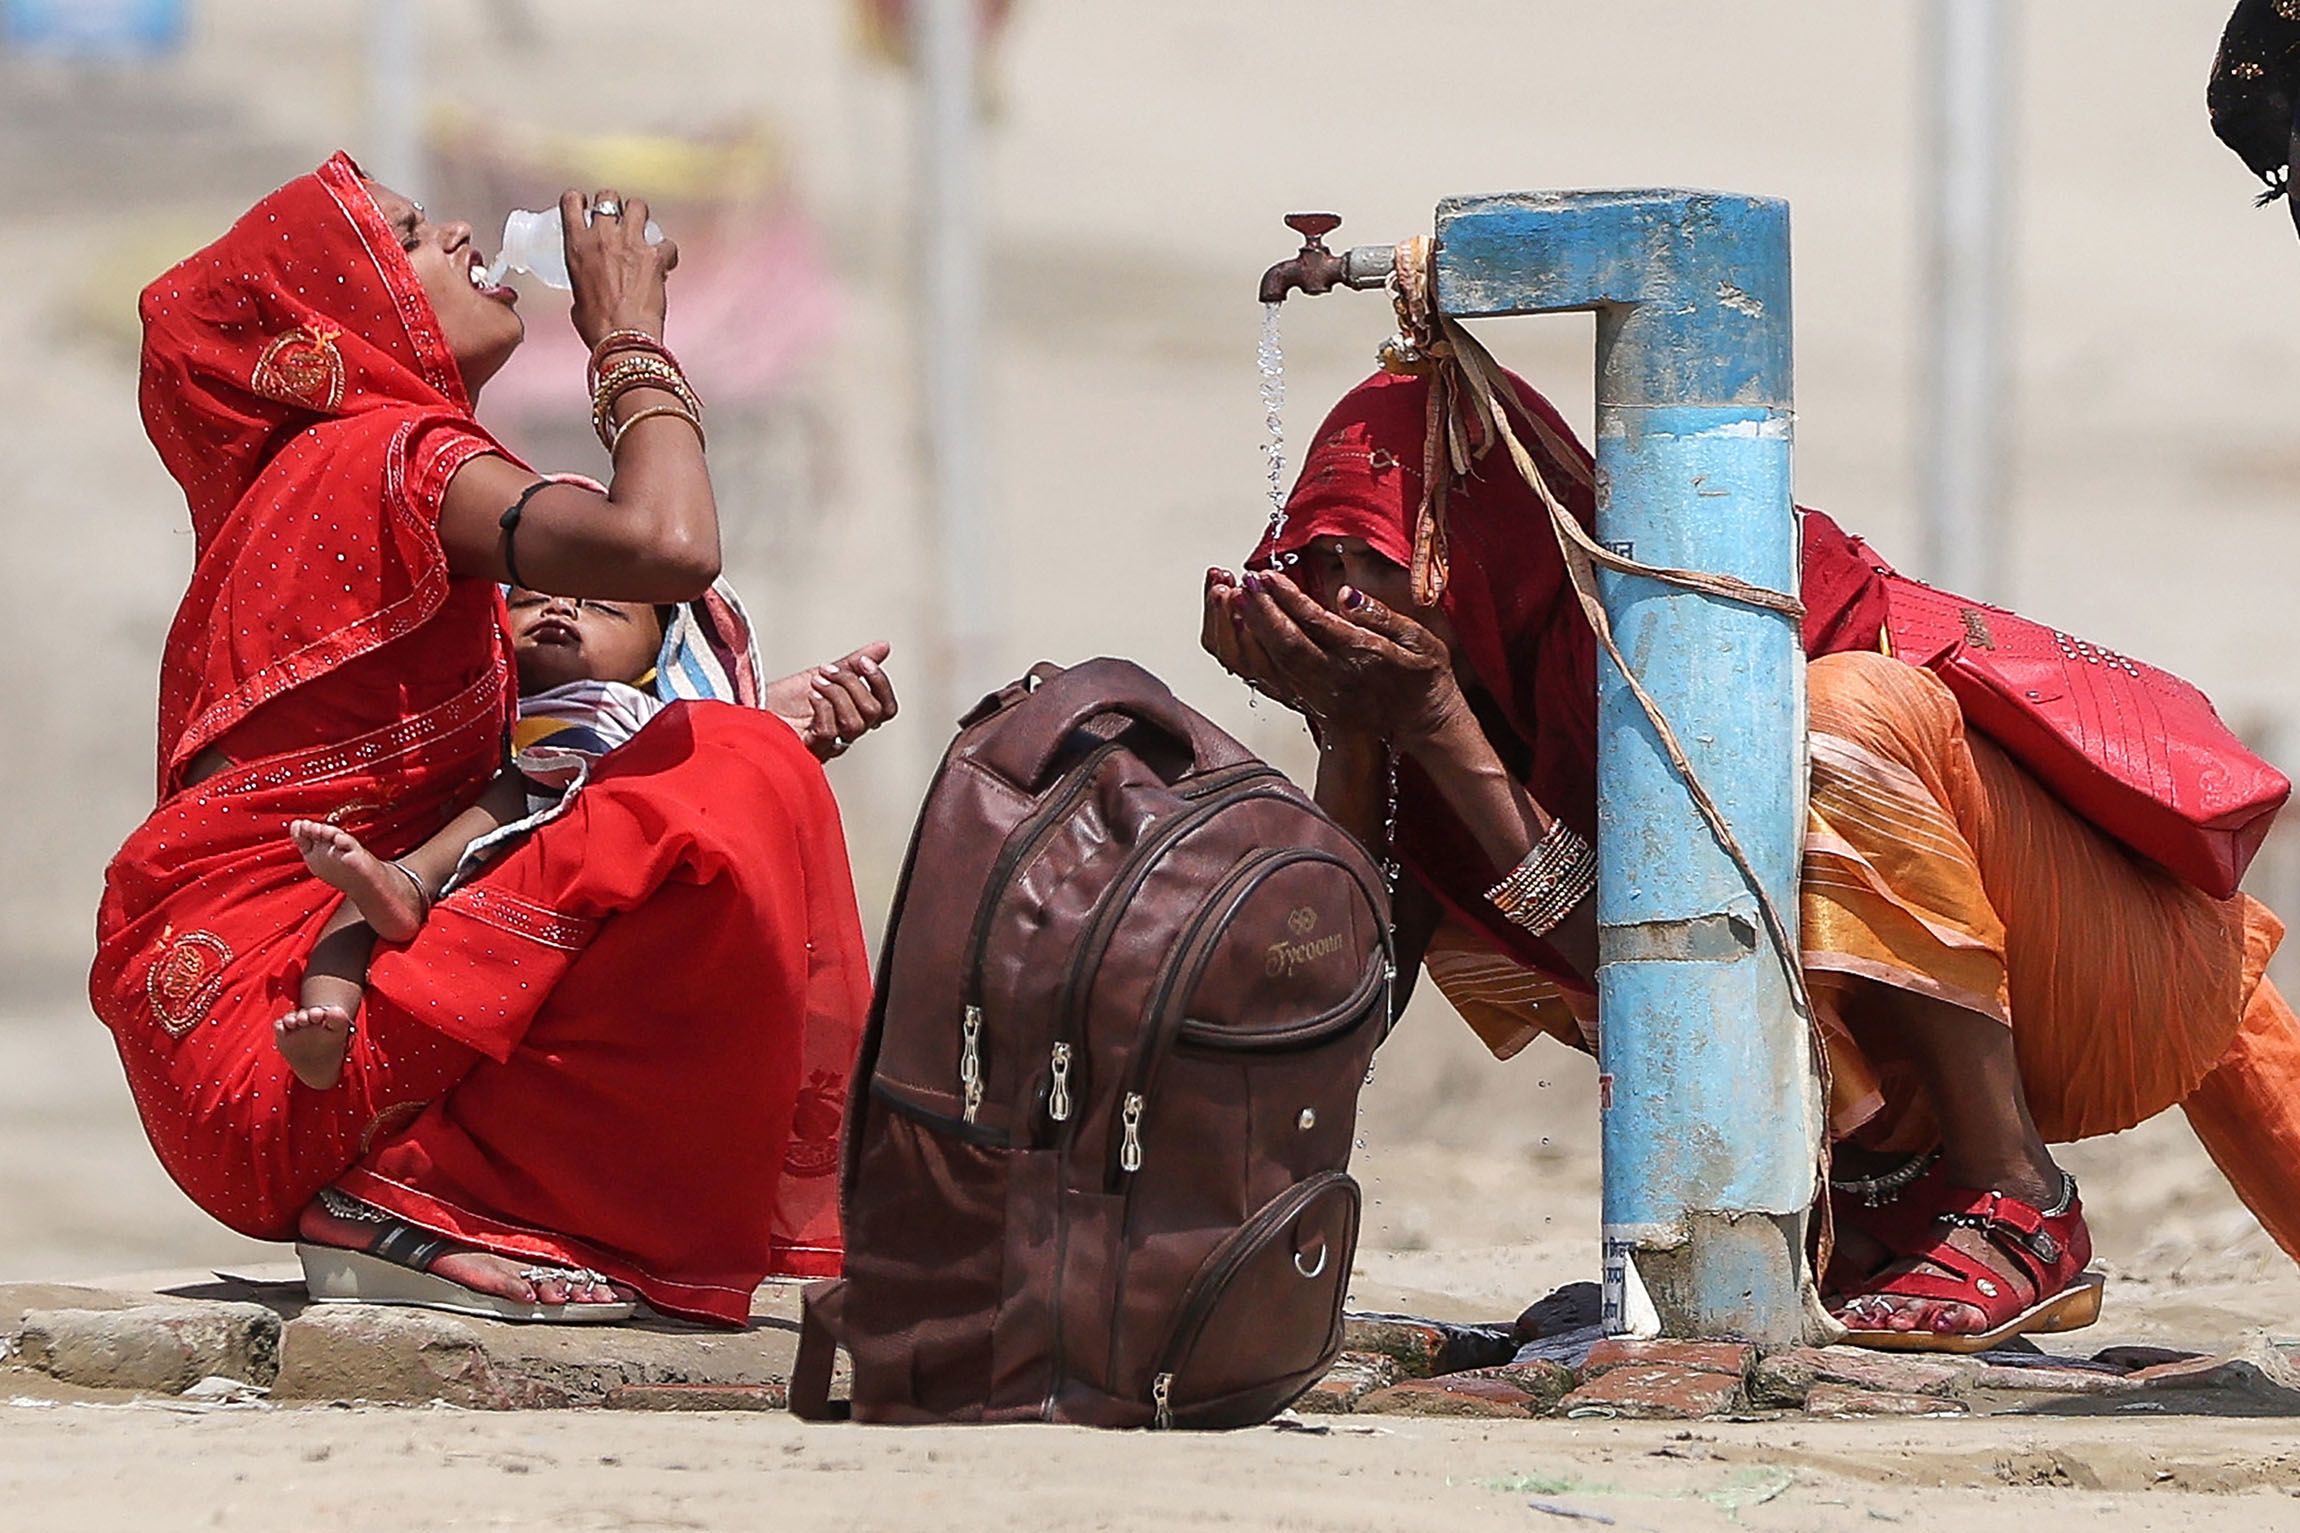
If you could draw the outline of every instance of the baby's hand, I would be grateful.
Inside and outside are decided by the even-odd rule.
[[[766,693],[769,707],[793,726],[812,752],[825,762],[845,752],[857,739],[895,716],[899,708],[893,687],[882,666],[892,647],[882,640],[868,644],[837,661],[792,675],[771,684]]]

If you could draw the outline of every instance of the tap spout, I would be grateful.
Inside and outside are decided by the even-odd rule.
[[[1280,303],[1294,290],[1315,296],[1339,286],[1362,289],[1382,286],[1390,278],[1395,262],[1395,246],[1358,247],[1337,253],[1324,245],[1324,236],[1340,226],[1340,217],[1329,213],[1294,213],[1285,218],[1287,226],[1303,236],[1303,244],[1296,254],[1271,266],[1262,277],[1258,294],[1263,304]]]
[[[1285,219],[1286,226],[1303,236],[1303,245],[1294,255],[1271,266],[1262,277],[1259,292],[1261,303],[1280,303],[1295,290],[1314,295],[1326,293],[1343,278],[1343,259],[1324,245],[1323,237],[1340,226],[1340,216],[1330,213],[1291,213]]]

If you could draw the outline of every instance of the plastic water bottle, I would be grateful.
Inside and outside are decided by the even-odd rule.
[[[514,210],[507,216],[496,262],[487,271],[490,284],[500,283],[509,271],[526,272],[550,288],[568,292],[572,288],[565,257],[563,222],[560,209],[556,206],[542,211]],[[664,237],[658,224],[650,218],[643,233],[648,244],[659,244]]]

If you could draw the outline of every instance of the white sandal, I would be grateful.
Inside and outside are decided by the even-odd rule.
[[[632,1319],[638,1306],[628,1301],[547,1304],[492,1295],[436,1275],[429,1270],[440,1259],[473,1249],[360,1204],[358,1214],[342,1210],[323,1194],[323,1203],[331,1211],[377,1225],[377,1235],[365,1251],[298,1242],[295,1248],[304,1271],[307,1289],[314,1304],[359,1303],[419,1307],[481,1318],[525,1322],[566,1323],[609,1323]],[[529,1267],[520,1276],[532,1283],[559,1279],[573,1288],[607,1284],[608,1278],[585,1269]]]

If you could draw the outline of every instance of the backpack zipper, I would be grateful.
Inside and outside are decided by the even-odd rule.
[[[1152,1384],[1153,1412],[1164,1417],[1161,1426],[1172,1426],[1172,1384],[1229,1280],[1243,1263],[1259,1250],[1266,1234],[1295,1217],[1333,1185],[1350,1181],[1346,1171],[1327,1171],[1314,1174],[1279,1195],[1225,1239],[1216,1264],[1194,1277]]]
[[[1142,1165],[1141,1117],[1163,1053],[1164,1015],[1175,993],[1176,977],[1186,971],[1194,978],[1203,971],[1208,949],[1202,942],[1208,924],[1228,920],[1252,894],[1273,864],[1292,866],[1307,862],[1332,862],[1357,877],[1346,861],[1319,849],[1268,848],[1234,867],[1208,898],[1161,973],[1146,1013],[1124,1103],[1131,1110],[1114,1153],[1105,1161],[1104,1190],[1116,1194]],[[1390,968],[1386,947],[1380,971],[1370,971],[1340,1008],[1280,1034],[1274,1048],[1283,1049],[1343,1033],[1362,1023],[1372,990],[1386,992]],[[1119,1376],[1121,1329],[1113,1322],[1105,1374],[1114,1387]],[[1123,1308],[1128,1266],[1120,1263],[1113,1281],[1113,1313]],[[1128,1197],[1119,1220],[1121,1246],[1130,1234],[1132,1204]],[[1178,1038],[1194,1025],[1184,1017],[1172,1026]]]
[[[1144,1096],[1138,1092],[1128,1092],[1125,1098],[1122,1111],[1122,1138],[1119,1154],[1119,1164],[1122,1171],[1130,1173],[1140,1170],[1142,1162],[1142,1146],[1140,1134],[1140,1124],[1144,1103]]]
[[[1082,939],[1065,982],[1057,1012],[1057,1030],[1049,1066],[1061,1066],[1067,1084],[1067,1067],[1075,1060],[1078,1028],[1072,1022],[1081,1003],[1079,987],[1090,957],[1096,967],[1116,922],[1147,875],[1161,847],[1228,805],[1199,805],[1203,797],[1256,780],[1283,776],[1265,764],[1251,763],[1222,771],[1174,790],[1177,797],[1192,807],[1155,825],[1151,834],[1138,844],[1101,900],[1095,921]],[[1056,1123],[1068,1122],[1068,1114],[1053,1114],[1050,1101],[1049,1117]],[[1074,1096],[1066,1089],[1066,1101]]]
[[[1052,1078],[1049,1096],[1048,1111],[1050,1119],[1057,1123],[1067,1122],[1072,1108],[1068,1079],[1073,1047],[1068,1042],[1057,1041],[1053,1046],[1051,1062]]]
[[[962,995],[961,1091],[967,1092],[967,1060],[973,1058],[976,1082],[972,1095],[977,1106],[986,1087],[985,1048],[982,1037],[985,965],[991,929],[1001,902],[1013,878],[1036,854],[1044,842],[1068,817],[1092,785],[1097,773],[1110,756],[1125,748],[1123,739],[1106,741],[1087,752],[1065,773],[1067,780],[1059,792],[1019,827],[990,871],[970,930]],[[1180,798],[1196,798],[1243,777],[1280,774],[1258,762],[1222,770],[1175,790]]]
[[[1235,805],[1266,798],[1285,798],[1289,795],[1274,788],[1253,790],[1215,803],[1198,803],[1158,825],[1136,848],[1099,902],[1096,918],[1082,938],[1065,979],[1058,1016],[1058,1038],[1075,1044],[1079,1039],[1089,975],[1096,971],[1133,899],[1168,850],[1179,839]]]
[[[1056,1139],[1055,1185],[1057,1190],[1053,1257],[1048,1307],[1051,1336],[1048,1392],[1041,1406],[1041,1418],[1052,1421],[1064,1372],[1066,1352],[1062,1287],[1066,1270],[1068,1226],[1066,1192],[1074,1128],[1066,1123]],[[1127,885],[1126,900],[1147,874],[1147,869],[1182,830],[1247,797],[1285,797],[1274,790],[1263,790],[1217,804],[1193,804],[1193,808],[1164,822],[1132,852],[1111,889]],[[1247,763],[1175,789],[1177,797],[1193,801],[1237,784],[1264,778],[1284,780],[1282,774],[1262,763]],[[1058,1016],[1059,1040],[1068,1041],[1081,964],[1074,961]],[[1122,913],[1125,900],[1112,900],[1106,891],[1097,927],[1115,927],[1114,908]],[[974,961],[979,971],[981,955],[978,947]]]
[[[984,1095],[982,1029],[983,969],[990,928],[1003,895],[1016,872],[1067,817],[1092,784],[1101,763],[1122,747],[1118,741],[1107,741],[1091,750],[1069,769],[1063,787],[1012,836],[991,869],[972,927],[962,995],[962,1033],[959,1072],[965,1122],[974,1122]]]
[[[1357,881],[1371,908],[1378,911],[1369,886],[1344,859],[1323,850],[1272,847],[1235,869],[1202,909],[1162,973],[1145,1016],[1144,1029],[1132,1059],[1126,1099],[1146,1104],[1172,1036],[1188,1036],[1196,1026],[1196,1040],[1225,1039],[1214,1047],[1283,1050],[1349,1031],[1361,1023],[1371,992],[1387,985],[1392,968],[1386,928],[1377,923],[1383,963],[1360,980],[1340,1009],[1291,1028],[1259,1034],[1252,1045],[1228,1040],[1228,1030],[1210,1028],[1179,1015],[1168,1016],[1180,982],[1186,973],[1193,982],[1203,970],[1208,953],[1203,940],[1208,926],[1233,915],[1278,863],[1287,867],[1319,861],[1339,867]],[[1106,1190],[1118,1191],[1123,1174],[1140,1168],[1139,1134],[1132,1167],[1124,1164],[1123,1146],[1115,1158],[1117,1169],[1105,1173]]]
[[[970,1003],[964,1007],[962,1022],[962,1049],[960,1063],[960,1076],[963,1102],[962,1120],[970,1125],[976,1121],[983,1094],[980,1049],[982,1010],[980,1006]]]

